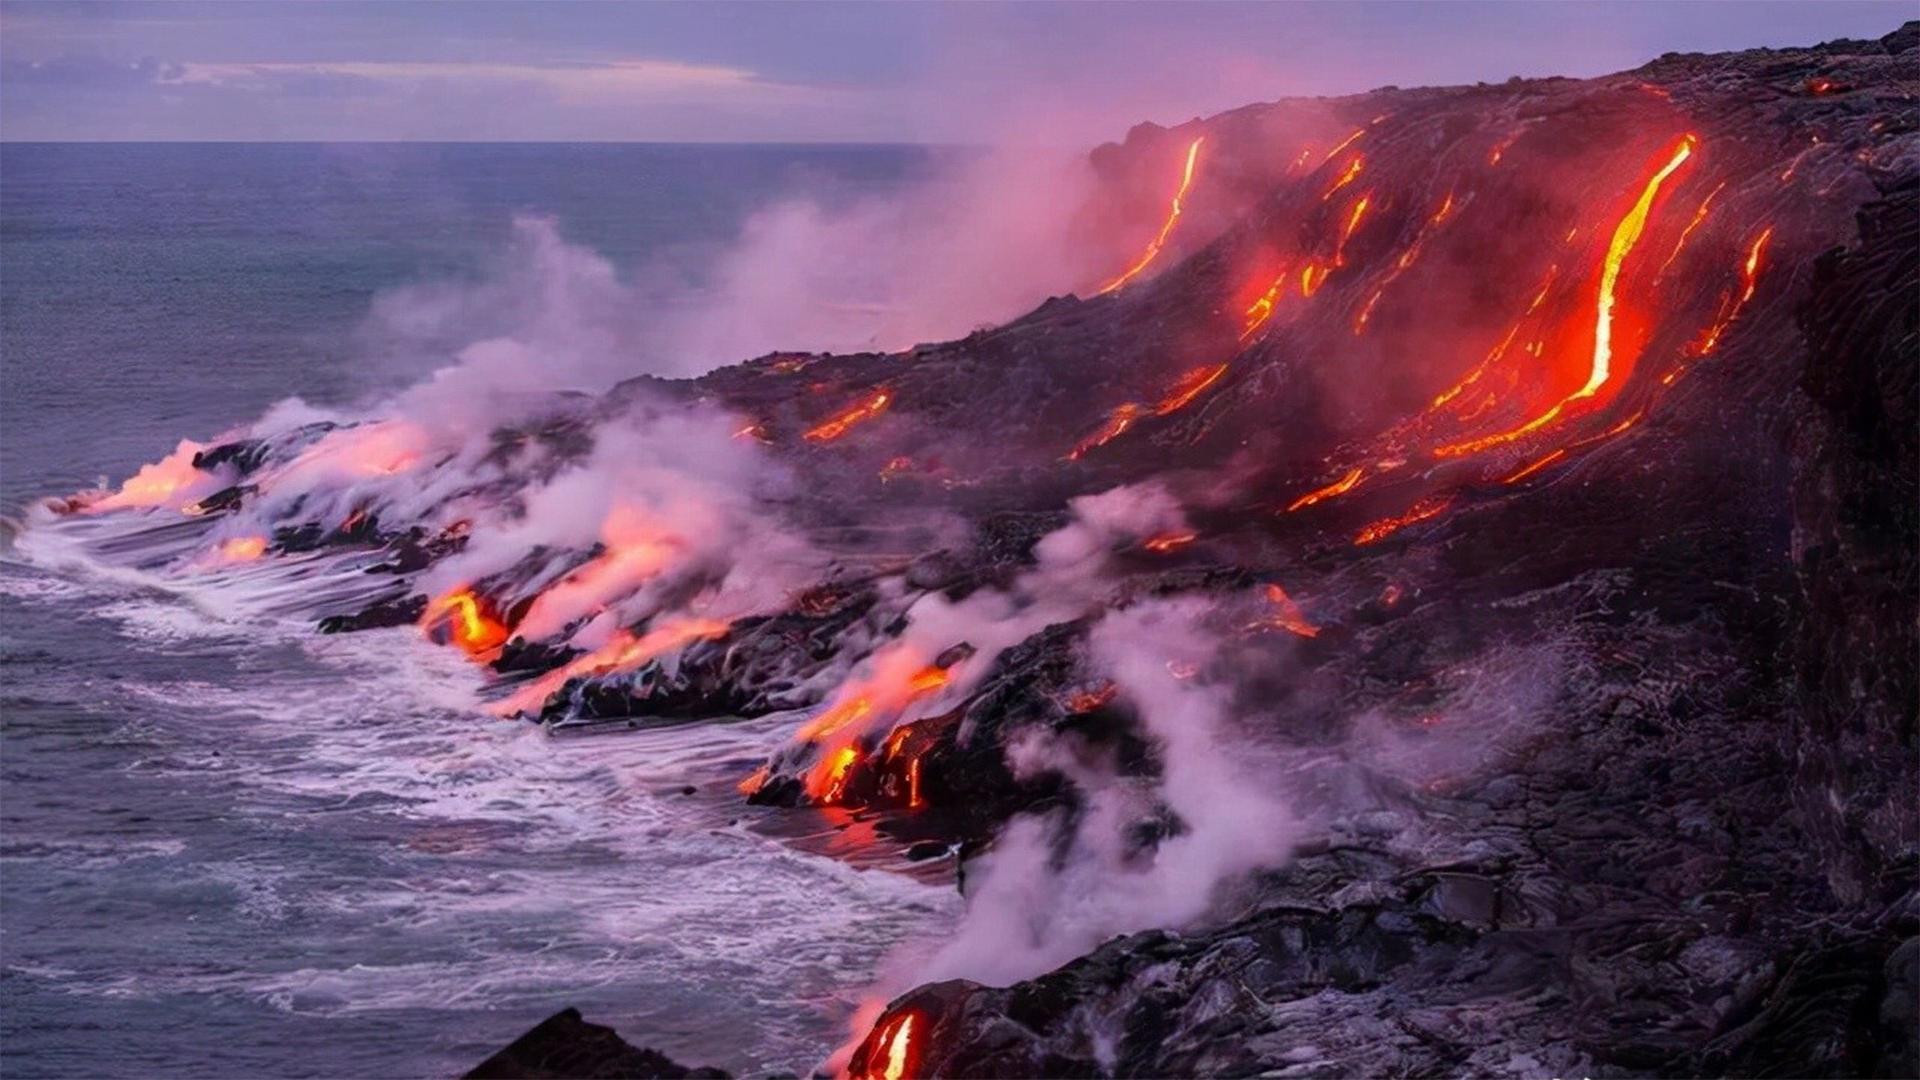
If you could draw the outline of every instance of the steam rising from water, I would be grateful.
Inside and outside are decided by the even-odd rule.
[[[1106,615],[1091,632],[1089,651],[1094,668],[1112,679],[1124,701],[1135,709],[1156,749],[1160,772],[1152,781],[1116,776],[1069,746],[1030,742],[1014,762],[1023,771],[1058,769],[1072,778],[1086,802],[1079,815],[1016,818],[971,873],[980,875],[965,916],[952,939],[920,971],[919,982],[960,976],[999,986],[1043,973],[1122,933],[1187,924],[1207,912],[1218,887],[1254,869],[1283,861],[1302,829],[1268,772],[1250,761],[1231,731],[1225,689],[1189,672],[1219,650],[1221,642],[1208,625],[1209,607],[1198,600],[1151,601]],[[1167,833],[1157,841],[1142,843],[1141,826]]]

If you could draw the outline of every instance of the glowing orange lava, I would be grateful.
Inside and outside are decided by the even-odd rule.
[[[1352,332],[1356,337],[1363,332],[1371,317],[1372,313],[1384,294],[1384,285],[1374,291],[1359,311],[1352,326]]]
[[[1563,448],[1554,450],[1540,458],[1503,478],[1500,483],[1507,484],[1513,484],[1545,468],[1565,456],[1567,450]]]
[[[1364,471],[1363,467],[1356,466],[1343,476],[1328,485],[1302,495],[1287,506],[1285,512],[1293,512],[1345,493],[1353,489],[1362,478]]]
[[[1156,553],[1166,553],[1191,544],[1197,537],[1198,533],[1191,531],[1180,531],[1160,534],[1146,540],[1143,544],[1144,549]]]
[[[172,507],[184,506],[200,496],[215,481],[215,477],[194,467],[193,460],[206,447],[190,440],[181,440],[172,453],[159,461],[143,466],[116,491],[78,508],[79,512],[89,514],[121,509]]]
[[[814,442],[828,442],[840,439],[851,427],[883,414],[890,404],[891,396],[887,390],[876,392],[869,398],[807,431],[804,436],[806,440]]]
[[[1726,186],[1726,182],[1722,181],[1702,201],[1689,223],[1683,230],[1667,259],[1662,263],[1656,274],[1656,278],[1664,273],[1680,255],[1690,237],[1707,215],[1713,201]]]
[[[770,776],[771,771],[768,766],[763,765],[736,784],[736,790],[743,795],[751,795],[759,790]]]
[[[823,767],[809,773],[807,784],[807,793],[824,804],[833,804],[843,796],[853,767],[861,757],[857,746],[847,745],[832,753],[821,763]]]
[[[1156,259],[1178,222],[1183,210],[1184,200],[1191,185],[1200,149],[1205,137],[1198,137],[1188,147],[1181,181],[1172,199],[1169,214],[1159,232],[1150,242],[1141,256],[1129,269],[1100,288],[1095,295],[1103,295],[1118,289],[1140,273]]]
[[[1352,325],[1352,334],[1357,337],[1364,332],[1376,307],[1389,286],[1413,266],[1424,249],[1432,229],[1440,225],[1450,218],[1455,210],[1454,194],[1450,190],[1440,205],[1430,217],[1412,242],[1396,261],[1393,267],[1381,281],[1357,314]]]
[[[1362,194],[1355,201],[1344,223],[1335,246],[1333,261],[1335,266],[1345,266],[1344,248],[1367,211],[1371,202],[1371,194]]]
[[[1239,340],[1244,341],[1265,325],[1272,315],[1277,301],[1284,287],[1287,276],[1287,269],[1283,266],[1264,293],[1247,308],[1244,314],[1245,322]]]
[[[1448,509],[1452,501],[1451,497],[1429,497],[1421,500],[1403,514],[1378,521],[1368,525],[1357,533],[1354,540],[1355,545],[1367,545],[1380,541],[1409,526],[1436,517]]]
[[[1364,167],[1364,156],[1356,155],[1343,172],[1327,190],[1321,195],[1321,201],[1326,201],[1359,176]]]
[[[1216,382],[1226,373],[1228,365],[1223,363],[1215,366],[1198,368],[1187,373],[1169,392],[1154,409],[1154,416],[1166,416],[1183,408]]]
[[[1065,704],[1068,711],[1075,714],[1084,714],[1095,710],[1111,702],[1117,696],[1117,686],[1109,681],[1103,681],[1095,687],[1074,692],[1067,697]]]
[[[471,656],[476,658],[489,653],[504,643],[508,636],[508,629],[485,608],[481,600],[463,586],[433,601],[422,616],[420,625],[429,631],[443,623],[449,630],[452,640]]]
[[[902,678],[899,673],[905,654],[896,654],[895,658],[881,664],[877,673],[870,679],[838,693],[836,703],[800,729],[796,737],[803,741],[820,741],[852,723],[878,711],[898,711],[917,698],[946,686],[951,679],[947,669],[934,666],[921,667]]]
[[[1275,610],[1264,619],[1265,624],[1282,629],[1305,638],[1315,638],[1322,630],[1307,618],[1304,612],[1278,583],[1269,583],[1266,588],[1267,598]]]
[[[1108,416],[1105,424],[1098,430],[1076,445],[1066,456],[1068,460],[1077,460],[1092,450],[1104,445],[1118,437],[1131,427],[1145,412],[1139,404],[1130,402],[1116,407]]]
[[[1694,355],[1703,356],[1713,351],[1721,337],[1755,293],[1764,252],[1773,232],[1773,226],[1767,226],[1750,245],[1741,267],[1742,287],[1738,297],[1726,304],[1694,350]]]
[[[1447,390],[1436,396],[1432,403],[1432,409],[1441,408],[1479,380],[1490,366],[1498,361],[1506,352],[1520,332],[1526,321],[1545,301],[1557,277],[1559,268],[1556,264],[1550,268],[1525,312],[1506,334],[1483,359],[1458,382]]]
[[[1315,263],[1310,263],[1302,269],[1300,286],[1302,297],[1311,297],[1325,281],[1330,269]]]
[[[582,676],[603,675],[634,670],[655,659],[700,640],[712,640],[725,635],[732,625],[728,620],[704,618],[670,620],[639,635],[623,629],[605,644],[540,677],[496,706],[494,711],[504,716],[535,710],[571,679]]]
[[[911,1011],[901,1013],[889,1020],[879,1033],[878,1048],[885,1055],[883,1061],[869,1061],[857,1080],[905,1080],[912,1075],[914,1061],[912,1034],[916,1017]]]
[[[257,560],[264,555],[267,547],[267,538],[260,536],[247,536],[223,540],[218,547],[218,555],[221,560],[231,562],[240,562]]]
[[[1616,288],[1622,265],[1640,238],[1662,183],[1691,157],[1695,143],[1693,135],[1684,136],[1662,168],[1647,182],[1638,200],[1616,226],[1602,265],[1596,301],[1594,340],[1587,382],[1542,413],[1517,428],[1435,449],[1435,455],[1445,457],[1471,453],[1520,438],[1553,423],[1575,401],[1591,397],[1610,379],[1614,357],[1612,342],[1615,325]]]
[[[1329,161],[1338,154],[1356,141],[1365,134],[1366,128],[1362,127],[1357,129],[1345,139],[1330,149],[1322,158],[1323,163]]]

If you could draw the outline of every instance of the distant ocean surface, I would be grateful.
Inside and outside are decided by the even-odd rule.
[[[207,598],[20,558],[9,539],[0,560],[0,1069],[7,1076],[446,1076],[460,1072],[564,1004],[696,1065],[805,1071],[840,1037],[839,1019],[893,943],[945,924],[951,892],[797,852],[740,826],[722,789],[778,726],[735,725],[568,743],[470,709],[473,670],[405,629],[335,638],[234,618]],[[0,144],[0,504],[10,522],[30,500],[123,478],[185,437],[208,438],[292,394],[323,405],[360,399],[381,380],[355,343],[376,296],[398,286],[473,277],[506,245],[516,213],[551,216],[566,239],[629,269],[644,266],[694,283],[754,209],[799,192],[829,204],[886,192],[919,176],[927,152],[903,146]]]

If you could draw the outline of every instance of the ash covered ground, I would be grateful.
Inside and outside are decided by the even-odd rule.
[[[571,733],[791,715],[792,738],[733,778],[743,817],[862,864],[956,879],[969,909],[948,941],[917,944],[883,975],[833,1066],[858,1075],[1911,1075],[1916,1069],[1916,393],[1920,242],[1920,23],[1873,41],[1659,60],[1627,74],[1278,102],[1130,135],[1092,154],[1099,189],[1073,223],[1111,268],[1010,323],[898,353],[770,355],[686,381],[640,377],[593,396],[496,378],[539,357],[487,350],[363,416],[287,408],[209,444],[187,443],[116,490],[77,494],[33,523],[129,565],[213,574],[285,567],[272,601],[333,633],[413,623],[497,673],[494,711]]]

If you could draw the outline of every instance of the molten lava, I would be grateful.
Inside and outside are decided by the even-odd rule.
[[[1318,636],[1321,628],[1310,621],[1297,603],[1286,592],[1278,583],[1269,583],[1266,588],[1266,596],[1274,610],[1262,620],[1262,625],[1282,629],[1299,636],[1310,639]]]
[[[1571,403],[1593,396],[1610,380],[1614,358],[1613,337],[1615,326],[1616,289],[1623,263],[1637,244],[1662,184],[1692,156],[1695,138],[1687,134],[1675,148],[1666,162],[1647,182],[1638,200],[1616,226],[1603,261],[1595,306],[1594,338],[1587,382],[1542,413],[1516,428],[1434,449],[1435,456],[1448,457],[1472,453],[1524,437],[1556,421]]]
[[[850,744],[835,751],[822,761],[821,766],[809,774],[807,782],[807,793],[823,804],[832,804],[838,802],[844,794],[853,767],[859,760],[861,755],[858,748]]]
[[[1352,332],[1356,337],[1363,333],[1387,288],[1414,265],[1423,251],[1433,229],[1448,220],[1455,211],[1455,196],[1450,190],[1411,243],[1395,262],[1393,267],[1380,282],[1358,313],[1352,325]]]
[[[1726,187],[1726,182],[1722,180],[1702,201],[1691,220],[1683,230],[1669,255],[1656,273],[1656,279],[1665,272],[1680,255],[1690,237],[1706,217],[1715,198]]]
[[[564,631],[583,615],[595,614],[672,567],[687,548],[687,542],[662,524],[651,511],[620,503],[608,512],[600,530],[601,553],[541,592],[527,609],[519,627],[522,634],[530,640],[539,640]]]
[[[1344,252],[1346,245],[1366,213],[1371,203],[1371,194],[1362,194],[1355,201],[1344,223],[1335,246],[1333,261],[1334,266],[1345,266]]]
[[[1181,181],[1171,201],[1169,213],[1159,232],[1150,242],[1140,257],[1129,269],[1100,288],[1095,295],[1103,295],[1118,289],[1147,268],[1158,256],[1181,217],[1185,198],[1191,185],[1200,149],[1205,137],[1198,137],[1188,146]]]
[[[888,1020],[885,1026],[881,1028],[876,1045],[878,1052],[854,1080],[904,1080],[913,1075],[914,1059],[913,1032],[916,1016],[911,1011],[900,1013]]]
[[[1401,515],[1380,520],[1366,526],[1355,535],[1354,544],[1364,546],[1380,541],[1409,526],[1438,516],[1451,506],[1452,497],[1425,497]]]
[[[891,401],[891,394],[885,390],[879,390],[870,397],[807,431],[803,437],[809,442],[830,442],[838,439],[854,426],[879,416],[886,411]]]
[[[945,687],[952,681],[948,669],[935,666],[918,666],[912,649],[898,647],[876,658],[871,676],[837,690],[831,705],[796,734],[797,741],[826,746],[806,777],[806,792],[817,801],[828,805],[838,801],[844,793],[848,772],[861,757],[857,733],[838,742],[832,738],[845,728],[873,716],[895,716],[917,700]]]
[[[638,635],[622,628],[608,643],[545,674],[495,707],[494,712],[508,716],[536,709],[571,679],[584,676],[598,676],[634,670],[651,661],[700,640],[711,640],[724,636],[731,627],[730,621],[704,618],[693,618],[668,622]]]
[[[171,454],[157,462],[144,465],[115,492],[79,507],[79,512],[89,514],[121,509],[182,507],[200,497],[216,481],[212,474],[201,471],[193,465],[194,458],[206,448],[201,444],[182,439]]]
[[[1703,356],[1713,351],[1722,336],[1754,294],[1757,287],[1762,258],[1773,231],[1772,226],[1767,226],[1751,243],[1741,267],[1741,289],[1737,297],[1723,301],[1721,311],[1693,350],[1695,356]]]
[[[1345,493],[1353,489],[1362,478],[1364,471],[1363,467],[1356,466],[1343,476],[1328,485],[1302,495],[1287,506],[1285,512],[1293,512]]]
[[[1137,402],[1126,402],[1110,411],[1101,427],[1077,443],[1065,456],[1065,460],[1078,460],[1089,452],[1114,440],[1131,428],[1135,422],[1145,416],[1166,416],[1185,407],[1219,380],[1226,373],[1228,365],[1224,363],[1195,369],[1184,374],[1158,403],[1150,409]]]
[[[837,702],[799,730],[797,738],[803,741],[820,741],[850,724],[879,710],[891,712],[898,711],[917,698],[946,686],[951,679],[947,669],[926,665],[902,679],[898,675],[904,653],[894,653],[878,664],[879,671],[869,680],[837,694]]]
[[[1138,403],[1127,402],[1111,411],[1102,427],[1078,443],[1066,456],[1067,460],[1078,460],[1090,451],[1106,444],[1126,432],[1145,412]]]
[[[1187,373],[1154,408],[1154,416],[1166,416],[1183,408],[1216,382],[1226,373],[1228,365],[1223,363],[1215,366],[1198,368]]]
[[[1359,176],[1364,167],[1364,157],[1356,154],[1347,167],[1329,188],[1321,195],[1321,201],[1326,201]]]
[[[1329,161],[1364,135],[1367,128],[1363,127],[1357,129],[1345,139],[1330,149],[1322,158],[1323,163]]]
[[[1244,312],[1244,325],[1239,339],[1244,342],[1263,326],[1271,318],[1277,301],[1284,287],[1288,274],[1287,269],[1283,267],[1272,280],[1265,292],[1254,301]]]
[[[478,658],[493,651],[507,640],[508,628],[491,614],[480,599],[467,588],[461,587],[435,600],[427,608],[419,624],[430,632],[437,626],[445,625],[452,640],[471,656]]]
[[[1094,687],[1077,691],[1069,695],[1064,703],[1068,712],[1075,714],[1085,714],[1102,707],[1114,700],[1117,694],[1117,686],[1110,681],[1103,681]]]
[[[1527,465],[1503,478],[1500,483],[1507,484],[1514,484],[1535,473],[1547,467],[1565,456],[1567,452],[1565,448],[1556,449]]]
[[[1156,553],[1165,553],[1173,551],[1192,543],[1197,537],[1198,533],[1191,531],[1178,531],[1159,534],[1146,540],[1143,544],[1144,549]]]
[[[267,538],[260,536],[247,536],[227,539],[221,542],[217,550],[218,557],[223,561],[232,562],[254,561],[262,557],[267,549]]]

